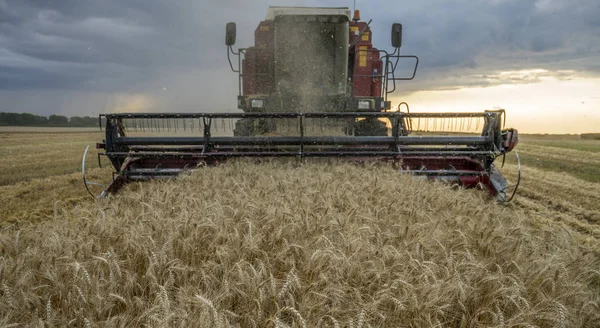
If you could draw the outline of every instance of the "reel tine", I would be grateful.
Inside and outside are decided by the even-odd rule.
[[[82,179],[87,192],[93,197],[98,198],[104,198],[107,194],[107,190],[105,186],[101,183],[99,183],[87,181],[86,175],[85,164],[88,151],[90,146],[88,144],[84,152],[82,160]],[[99,194],[94,194],[89,188],[90,185],[94,185],[100,187],[103,191]]]

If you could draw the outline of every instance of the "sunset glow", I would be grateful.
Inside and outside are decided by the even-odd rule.
[[[525,133],[577,134],[600,131],[600,79],[579,77],[566,80],[562,80],[552,77],[542,77],[539,82],[522,84],[504,84],[483,88],[464,88],[456,90],[440,91],[422,91],[414,93],[402,99],[410,104],[411,111],[418,112],[481,111],[487,109],[504,108],[507,112],[507,125],[514,127]],[[395,97],[393,103],[397,104],[400,99]],[[504,75],[514,75],[516,72],[508,72]]]

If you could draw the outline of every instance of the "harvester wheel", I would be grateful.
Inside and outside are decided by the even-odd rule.
[[[375,118],[366,118],[366,119],[356,122],[354,128],[355,136],[387,136],[388,134],[387,128],[385,123]]]
[[[234,132],[234,136],[250,136],[254,134],[253,131],[253,120],[249,119],[241,119],[236,122]]]
[[[237,121],[235,127],[234,132],[234,136],[248,136],[263,135],[263,134],[275,131],[276,127],[272,120],[266,119],[252,119],[244,118]]]

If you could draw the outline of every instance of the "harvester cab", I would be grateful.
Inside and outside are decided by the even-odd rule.
[[[370,22],[362,22],[357,11],[351,18],[349,8],[270,7],[266,17],[256,28],[254,46],[234,50],[237,36],[235,23],[227,23],[225,37],[229,65],[238,75],[238,113],[114,113],[100,115],[100,126],[104,127],[105,139],[97,146],[109,160],[115,171],[112,183],[101,191],[99,197],[114,192],[129,181],[172,177],[204,166],[220,163],[236,157],[336,157],[356,161],[382,161],[395,163],[405,172],[433,179],[448,181],[467,187],[481,187],[502,201],[513,199],[506,194],[511,188],[494,164],[496,158],[512,151],[518,141],[518,131],[504,128],[505,110],[497,110],[474,113],[411,113],[405,102],[392,110],[389,95],[396,90],[396,82],[414,79],[419,62],[418,56],[399,55],[402,42],[402,24],[392,24],[391,43],[394,51],[390,53],[373,47]],[[395,72],[400,60],[414,61],[414,69],[406,76],[397,76]],[[86,188],[93,186],[85,178],[85,167],[82,166]]]
[[[414,79],[419,59],[415,56],[401,56],[399,52],[402,36],[402,25],[397,23],[392,26],[392,45],[395,50],[391,53],[373,47],[370,22],[361,22],[358,10],[351,19],[349,8],[270,7],[264,21],[260,22],[255,32],[255,45],[235,51],[236,23],[228,23],[226,30],[226,43],[230,67],[238,76],[239,85],[238,108],[246,112],[303,112],[380,112],[392,109],[387,95],[394,91],[396,81]],[[364,118],[351,124],[344,125],[346,134],[379,136],[388,135],[385,122],[376,118]],[[251,120],[239,120],[236,126],[236,135],[252,135],[272,132],[278,128],[269,119],[258,122]],[[414,60],[414,69],[411,76],[398,77],[394,74],[400,59]],[[237,56],[237,64],[232,63],[231,55]]]

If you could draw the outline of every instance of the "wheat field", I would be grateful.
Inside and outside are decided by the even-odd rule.
[[[596,327],[600,325],[600,245],[594,232],[575,229],[540,211],[535,212],[518,204],[500,205],[477,190],[459,190],[448,185],[419,181],[385,166],[332,163],[253,163],[242,161],[197,172],[176,181],[134,184],[115,198],[71,204],[56,202],[48,219],[5,225],[0,236],[0,275],[1,287],[0,320],[1,326],[90,327],[535,327]]]
[[[351,165],[342,161],[240,161],[198,171],[175,181],[132,184],[113,198],[93,201],[83,189],[80,170],[82,149],[102,138],[101,133],[86,131],[44,131],[36,133],[0,133],[0,223],[0,327],[437,327],[600,327],[600,193],[598,157],[600,143],[592,140],[578,141],[571,137],[526,137],[519,147],[524,174],[516,199],[510,204],[497,204],[483,192],[412,179],[385,165]],[[100,168],[92,156],[87,163],[91,180],[108,182],[110,169]],[[510,157],[502,172],[514,183],[518,167]]]

